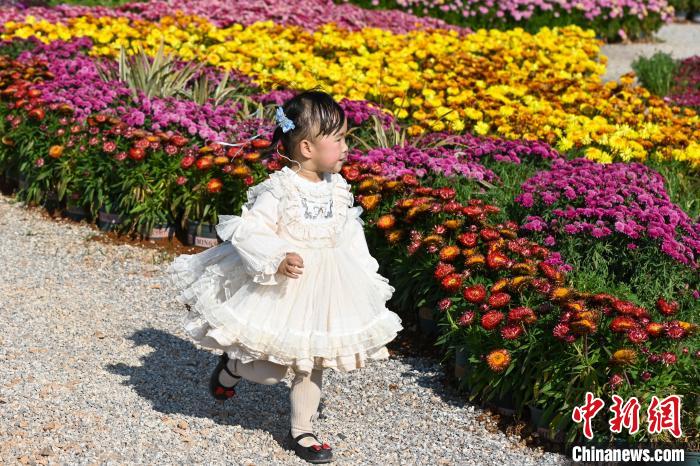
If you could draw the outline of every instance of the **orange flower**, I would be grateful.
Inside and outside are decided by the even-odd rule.
[[[427,236],[422,240],[423,246],[437,245],[441,245],[444,243],[444,239],[442,236],[435,234]]]
[[[615,364],[624,365],[629,365],[635,362],[636,358],[636,351],[629,349],[621,349],[614,352],[611,358],[611,363]]]
[[[231,175],[238,178],[244,178],[250,175],[251,175],[251,169],[246,165],[240,165],[235,167],[234,167],[232,171],[231,170]]]
[[[207,184],[207,188],[210,193],[216,193],[220,192],[222,187],[223,187],[223,183],[217,178],[212,178]]]
[[[392,214],[387,214],[379,217],[377,221],[377,226],[379,229],[386,230],[390,229],[395,225],[396,219]]]
[[[646,330],[649,335],[656,337],[664,333],[664,328],[663,324],[656,322],[649,322],[646,327]]]
[[[463,222],[463,219],[449,219],[444,222],[445,227],[446,227],[452,230],[455,230],[462,226]]]
[[[533,265],[525,263],[517,263],[510,269],[515,273],[516,273],[524,275],[534,275],[535,273],[535,269]]]
[[[492,371],[497,372],[502,372],[510,365],[511,361],[511,357],[509,353],[506,349],[500,349],[491,351],[486,357],[486,360],[489,367]]]
[[[511,291],[518,292],[522,290],[524,285],[525,285],[531,281],[531,277],[527,276],[518,276],[511,279],[509,283],[509,288]]]
[[[469,267],[474,267],[483,265],[485,263],[485,259],[483,255],[479,254],[475,254],[470,256],[465,260],[465,265]]]
[[[399,242],[403,237],[404,235],[404,231],[399,229],[396,230],[386,231],[386,237],[387,239],[390,244],[395,244]]]
[[[377,207],[378,204],[381,199],[381,194],[374,194],[372,195],[362,195],[358,196],[358,200],[362,206],[366,210],[372,210]]]
[[[561,287],[557,287],[552,290],[552,291],[550,295],[550,298],[555,301],[562,301],[566,300],[566,298],[570,296],[571,292],[571,290],[567,288]]]
[[[368,178],[360,182],[357,188],[358,192],[376,192],[380,188],[376,181],[372,178]]]
[[[497,280],[490,288],[491,293],[497,293],[502,291],[507,287],[509,283],[509,279],[505,278],[500,278],[502,279]]]
[[[579,335],[590,334],[594,333],[597,329],[597,325],[594,321],[587,319],[583,319],[572,322],[570,325],[572,332]]]
[[[50,147],[49,152],[49,156],[53,158],[60,158],[63,152],[63,146],[58,145],[54,145]]]
[[[458,246],[452,245],[447,245],[442,248],[439,252],[439,256],[442,261],[448,262],[452,261],[460,255],[460,250]]]

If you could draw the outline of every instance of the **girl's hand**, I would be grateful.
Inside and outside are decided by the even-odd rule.
[[[291,278],[298,278],[303,271],[303,260],[301,256],[295,253],[287,253],[285,258],[280,264],[278,268],[278,273],[280,273]]]

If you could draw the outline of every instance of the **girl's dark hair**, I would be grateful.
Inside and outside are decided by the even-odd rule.
[[[341,130],[345,121],[345,113],[341,106],[328,93],[321,91],[318,86],[301,92],[285,102],[282,106],[285,116],[294,122],[294,128],[284,133],[281,126],[277,125],[274,132],[270,146],[262,152],[263,157],[275,153],[279,142],[284,146],[284,151],[279,151],[286,156],[292,158],[291,148],[296,147],[301,140],[306,139],[312,140],[327,135],[331,135]],[[293,165],[293,163],[281,157],[280,162],[285,165]]]

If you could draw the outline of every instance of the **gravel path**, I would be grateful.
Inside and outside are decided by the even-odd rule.
[[[675,23],[663,26],[656,35],[660,43],[614,44],[604,45],[601,49],[601,53],[609,58],[606,73],[602,76],[603,81],[617,80],[624,74],[632,70],[631,63],[639,56],[651,57],[656,51],[663,51],[669,53],[675,58],[685,58],[695,55],[700,55],[700,23]]]
[[[155,250],[89,240],[100,231],[67,221],[46,219],[37,209],[26,209],[7,196],[0,196],[0,365],[0,464],[307,464],[282,445],[288,426],[290,377],[272,387],[242,381],[237,401],[228,401],[224,408],[208,396],[206,383],[218,355],[193,345],[179,328],[181,311],[163,274],[170,258]],[[470,406],[442,388],[440,367],[429,359],[401,357],[384,362],[371,362],[367,368],[350,374],[324,373],[324,390],[317,432],[334,446],[337,464],[400,464],[483,465],[570,464],[564,456],[540,452],[499,431],[478,407]]]

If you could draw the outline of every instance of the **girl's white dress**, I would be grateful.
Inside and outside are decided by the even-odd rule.
[[[286,365],[298,372],[308,373],[313,369],[330,368],[345,372],[365,366],[366,359],[386,359],[389,355],[386,346],[403,328],[399,316],[384,306],[395,290],[378,271],[379,264],[369,253],[360,217],[362,206],[353,207],[354,197],[346,180],[338,173],[326,173],[322,182],[313,182],[284,167],[247,191],[247,202],[243,205],[241,216],[221,215],[216,229],[223,243],[197,254],[178,256],[168,268],[168,276],[178,291],[177,301],[190,306],[182,323],[188,334],[201,346],[222,350],[245,363],[254,360],[267,360]],[[296,279],[275,272],[287,252],[297,252],[303,259],[303,273]]]

